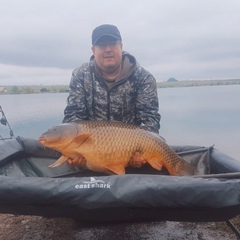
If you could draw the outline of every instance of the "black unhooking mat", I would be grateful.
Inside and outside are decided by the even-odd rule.
[[[160,172],[153,169],[147,164],[138,170],[128,167],[125,175],[114,175],[110,176],[70,166],[67,163],[52,169],[47,166],[52,163],[60,156],[58,152],[45,148],[35,139],[26,139],[19,137],[0,144],[0,213],[5,213],[27,215],[37,215],[47,217],[69,217],[83,221],[161,221],[165,220],[172,221],[225,221],[240,214],[240,162],[222,153],[213,147],[187,146],[171,146],[179,155],[198,169],[197,176],[181,177],[169,176],[166,169]]]

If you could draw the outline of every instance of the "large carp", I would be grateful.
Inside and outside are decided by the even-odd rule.
[[[63,163],[69,159],[73,159],[80,155],[86,158],[86,168],[94,171],[107,173],[110,174],[125,174],[125,168],[128,164],[134,152],[140,151],[141,157],[154,168],[160,171],[164,165],[166,167],[170,175],[194,175],[195,168],[178,156],[166,143],[159,135],[148,131],[140,127],[119,122],[103,121],[77,121],[79,122],[62,124],[53,127],[43,134],[39,139],[40,143],[47,147],[54,149],[62,153],[62,156],[54,163],[49,167],[54,167]]]

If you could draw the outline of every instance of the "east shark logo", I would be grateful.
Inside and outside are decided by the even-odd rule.
[[[110,189],[111,187],[110,183],[106,183],[105,181],[101,180],[97,180],[93,177],[90,177],[90,181],[84,181],[82,182],[84,183],[75,185],[75,188],[78,189],[84,189],[97,188],[106,189]]]

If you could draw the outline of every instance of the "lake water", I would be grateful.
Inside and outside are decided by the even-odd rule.
[[[168,144],[177,145],[188,145],[209,146],[214,145],[219,150],[235,158],[240,160],[240,85],[231,85],[229,86],[210,86],[196,87],[174,88],[162,88],[158,89],[161,117],[162,115],[160,133],[166,140]],[[63,113],[66,103],[67,93],[48,93],[46,94],[0,95],[0,104],[11,126],[15,136],[31,137],[36,138],[53,125],[60,124],[63,118]],[[9,132],[7,127],[0,124],[0,135],[3,137],[9,137]]]

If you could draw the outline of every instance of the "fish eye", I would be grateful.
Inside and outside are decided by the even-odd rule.
[[[53,127],[52,130],[54,132],[58,131],[57,130],[57,127]]]

